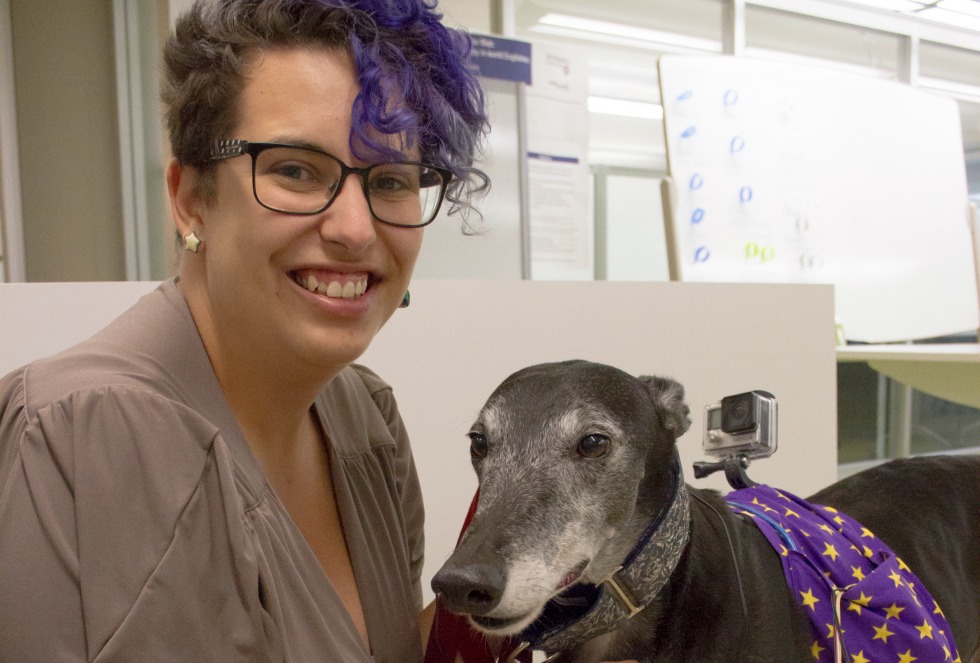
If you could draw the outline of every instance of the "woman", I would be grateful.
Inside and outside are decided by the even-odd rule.
[[[368,370],[352,364],[397,307],[404,303],[425,225],[433,220],[445,192],[458,210],[487,180],[471,163],[486,124],[482,94],[466,63],[468,38],[444,27],[425,0],[226,0],[197,4],[180,20],[166,47],[165,104],[174,159],[166,172],[173,216],[184,249],[177,278],[166,282],[95,337],[53,358],[19,369],[0,382],[0,661],[421,661],[422,504],[412,456],[389,386]]]

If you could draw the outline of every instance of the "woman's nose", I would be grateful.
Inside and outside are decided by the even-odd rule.
[[[361,253],[374,242],[377,236],[375,222],[363,189],[362,183],[359,175],[351,174],[340,183],[340,189],[333,201],[324,213],[324,217],[320,224],[320,233],[323,240],[343,245],[353,254]]]

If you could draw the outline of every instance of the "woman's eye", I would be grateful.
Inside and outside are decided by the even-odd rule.
[[[611,446],[611,442],[607,437],[597,434],[591,434],[582,438],[579,442],[577,448],[577,453],[584,458],[593,459],[604,456],[609,450]]]
[[[486,439],[482,434],[476,433],[470,433],[469,437],[471,441],[470,448],[471,457],[475,459],[481,459],[487,456],[488,448],[488,443]]]
[[[321,179],[316,169],[300,163],[283,163],[274,167],[271,172],[282,180],[294,182],[317,182]]]
[[[370,181],[370,189],[375,192],[387,194],[417,192],[419,188],[417,167],[407,167],[385,166],[384,170],[373,172]]]

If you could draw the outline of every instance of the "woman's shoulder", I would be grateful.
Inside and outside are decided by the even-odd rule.
[[[392,387],[387,382],[371,369],[363,365],[354,363],[343,370],[337,377],[344,381],[349,385],[354,385],[360,388],[362,384],[372,396],[386,392],[392,392]]]

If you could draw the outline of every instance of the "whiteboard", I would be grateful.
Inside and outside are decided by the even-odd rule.
[[[955,102],[899,83],[866,78],[835,71],[740,58],[665,56],[659,62],[669,172],[672,181],[666,225],[672,279],[690,281],[834,283],[836,315],[847,339],[873,342],[916,339],[974,330],[980,326],[974,258],[968,216],[968,196],[959,113]]]
[[[495,386],[512,372],[530,364],[576,358],[610,363],[632,373],[669,375],[684,384],[693,426],[678,442],[687,481],[701,487],[724,489],[727,485],[722,475],[695,481],[690,463],[702,459],[703,407],[728,395],[761,388],[776,394],[779,404],[779,450],[772,458],[753,462],[748,475],[805,496],[837,479],[836,375],[832,292],[829,286],[674,283],[540,282],[521,280],[415,280],[412,284],[412,305],[395,313],[361,359],[392,386],[412,442],[426,507],[426,548],[423,582],[427,601],[433,597],[428,582],[451,552],[477,483],[469,461],[467,430]],[[77,343],[109,322],[157,284],[145,282],[0,284],[0,376],[24,363]],[[760,333],[753,323],[758,317],[767,320],[767,333]],[[792,337],[793,343],[773,342]]]

